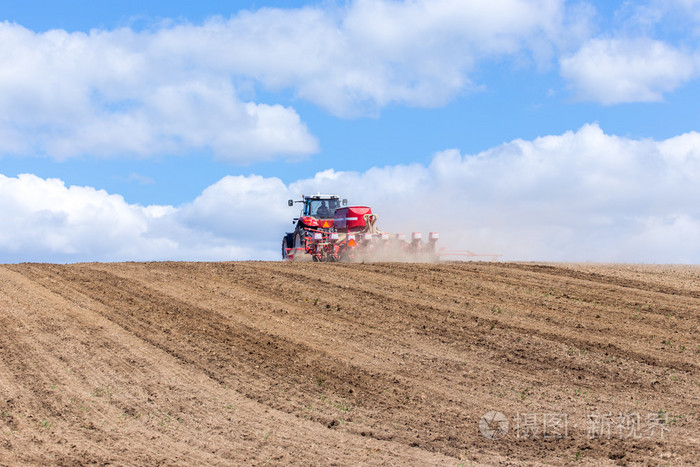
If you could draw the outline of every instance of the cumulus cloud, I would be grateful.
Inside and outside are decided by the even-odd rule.
[[[288,107],[241,101],[229,75],[194,64],[176,63],[177,57],[157,53],[158,33],[136,33],[130,30],[80,32],[70,33],[58,30],[37,33],[7,22],[0,24],[0,117],[0,154],[44,154],[60,159],[81,155],[108,156],[130,155],[143,157],[162,154],[175,154],[204,149],[212,151],[217,158],[237,163],[266,160],[282,155],[304,155],[318,151],[318,144],[294,110]]]
[[[157,243],[169,242],[165,239],[151,243],[146,239],[150,223],[167,214],[168,208],[146,208],[127,204],[122,197],[88,187],[67,187],[59,179],[42,179],[26,173],[15,178],[0,176],[0,203],[3,213],[3,226],[0,232],[0,242],[3,253],[8,259],[17,258],[38,259],[37,254],[42,254],[49,258],[78,256],[85,259],[93,255],[100,258],[119,257],[128,257],[130,253],[157,247]]]
[[[208,209],[209,193],[217,191],[216,185],[208,189],[195,203],[199,210],[197,215],[202,224],[191,226],[190,212],[187,206],[176,207],[165,205],[142,206],[127,203],[123,197],[89,187],[67,186],[60,179],[43,179],[31,174],[24,174],[17,177],[0,176],[0,206],[3,212],[4,221],[0,233],[0,257],[3,262],[34,261],[55,261],[59,262],[136,260],[253,259],[271,257],[271,252],[262,250],[245,232],[241,235],[218,231],[214,223],[219,218],[234,224],[240,220],[235,216],[242,210],[225,211],[225,203],[220,204],[221,210],[215,213]],[[257,227],[252,218],[248,235]],[[225,179],[218,183],[227,187]]]
[[[161,32],[157,46],[186,61],[206,61],[227,70],[236,70],[254,78],[270,89],[293,88],[297,95],[342,116],[372,113],[391,103],[425,106],[437,106],[473,85],[468,75],[480,60],[527,53],[543,61],[551,56],[554,42],[564,35],[562,24],[565,16],[564,2],[560,0],[506,0],[465,2],[457,0],[371,1],[359,0],[339,9],[304,8],[293,10],[265,9],[254,12],[244,12],[229,19],[214,19],[201,26],[183,25]]]
[[[290,222],[286,201],[288,189],[279,178],[265,178],[255,175],[249,176],[227,176],[207,188],[192,202],[181,207],[177,216],[178,222],[192,229],[203,230],[223,238],[244,238],[248,245],[262,252],[270,249],[270,244],[282,243],[276,241],[279,234]]]
[[[600,102],[604,104],[614,104],[630,102],[651,102],[663,100],[664,94],[674,90],[700,73],[700,53],[679,49],[661,41],[646,39],[590,39],[577,52],[560,60],[561,74],[570,84],[580,98]]]
[[[435,154],[429,166],[420,164],[378,167],[362,172],[340,172],[330,169],[286,185],[279,179],[256,176],[228,176],[207,188],[193,201],[180,206],[141,206],[127,203],[122,197],[87,187],[66,187],[62,181],[23,175],[16,178],[0,177],[0,207],[7,220],[0,229],[0,261],[43,261],[191,259],[210,260],[279,259],[282,234],[293,227],[290,221],[298,212],[286,206],[286,199],[312,192],[333,192],[350,199],[351,204],[370,204],[379,216],[379,227],[392,232],[440,231],[442,246],[467,249],[479,253],[502,253],[507,260],[605,261],[675,263],[700,263],[700,245],[696,242],[700,228],[700,135],[694,131],[662,141],[630,139],[606,134],[598,125],[592,124],[564,134],[541,137],[531,141],[516,140],[477,154],[464,154],[452,149]]]
[[[700,32],[700,2],[696,0],[647,0],[638,2],[623,2],[614,12],[611,25],[605,33],[595,37],[588,37],[559,57],[560,72],[577,98],[609,105],[634,102],[659,102],[667,95],[700,75],[700,45],[697,39]]]
[[[517,140],[474,155],[464,155],[455,149],[437,153],[429,166],[414,165],[371,169],[364,173],[327,173],[290,185],[291,191],[332,190],[348,193],[352,200],[360,200],[377,208],[381,226],[394,231],[439,230],[444,246],[486,253],[503,253],[507,259],[539,260],[658,262],[700,262],[700,249],[689,237],[700,225],[700,210],[694,201],[700,194],[697,180],[700,175],[700,136],[694,132],[663,141],[629,139],[606,134],[594,124],[566,134],[538,138],[533,141]]]
[[[475,87],[469,76],[480,61],[508,57],[532,57],[541,64],[550,60],[557,42],[576,28],[569,25],[563,0],[506,0],[465,2],[457,0],[372,1],[358,0],[347,5],[242,11],[229,18],[214,17],[201,24],[163,24],[149,30],[93,30],[88,33],[53,30],[37,33],[16,24],[0,23],[0,154],[42,154],[61,159],[80,155],[109,156],[131,155],[141,157],[206,150],[235,164],[316,153],[319,145],[293,108],[252,101],[257,86],[273,92],[287,90],[340,116],[372,115],[391,103],[419,106],[439,106],[459,93]]]
[[[657,27],[666,23],[677,33],[683,31],[690,30],[696,33],[700,32],[700,2],[696,0],[648,0],[636,2],[626,2],[622,4],[616,13],[616,17],[621,21],[622,29],[627,32],[644,33],[652,33]]]

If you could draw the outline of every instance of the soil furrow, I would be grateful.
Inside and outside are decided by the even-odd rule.
[[[99,463],[234,464],[264,463],[369,464],[503,463],[565,465],[579,460],[588,463],[692,464],[700,436],[700,268],[628,265],[465,263],[306,264],[251,262],[229,263],[165,263],[30,265],[3,266],[0,283],[0,396],[0,463],[77,463],[83,459]],[[483,433],[483,415],[501,412],[510,424],[502,439],[493,439]],[[607,418],[607,425],[596,426],[594,421]]]

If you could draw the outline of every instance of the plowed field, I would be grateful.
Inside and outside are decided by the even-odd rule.
[[[467,465],[473,464],[696,464],[700,443],[700,267],[505,263],[378,264],[240,263],[25,264],[0,266],[0,464],[317,464]]]

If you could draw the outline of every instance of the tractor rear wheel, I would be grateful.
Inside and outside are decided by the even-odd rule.
[[[304,236],[305,232],[304,231],[300,231],[294,234],[294,239],[293,246],[294,244],[293,261],[313,261],[312,255],[306,253],[305,242]]]

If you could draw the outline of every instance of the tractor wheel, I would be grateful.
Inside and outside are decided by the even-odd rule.
[[[305,245],[302,239],[303,231],[297,232],[294,236],[294,243],[293,243],[295,251],[294,252],[294,261],[312,261],[312,255],[306,253],[305,249]]]
[[[283,260],[288,260],[289,256],[288,252],[291,247],[291,245],[289,245],[288,236],[289,235],[285,235],[283,238],[282,243],[282,256]]]

